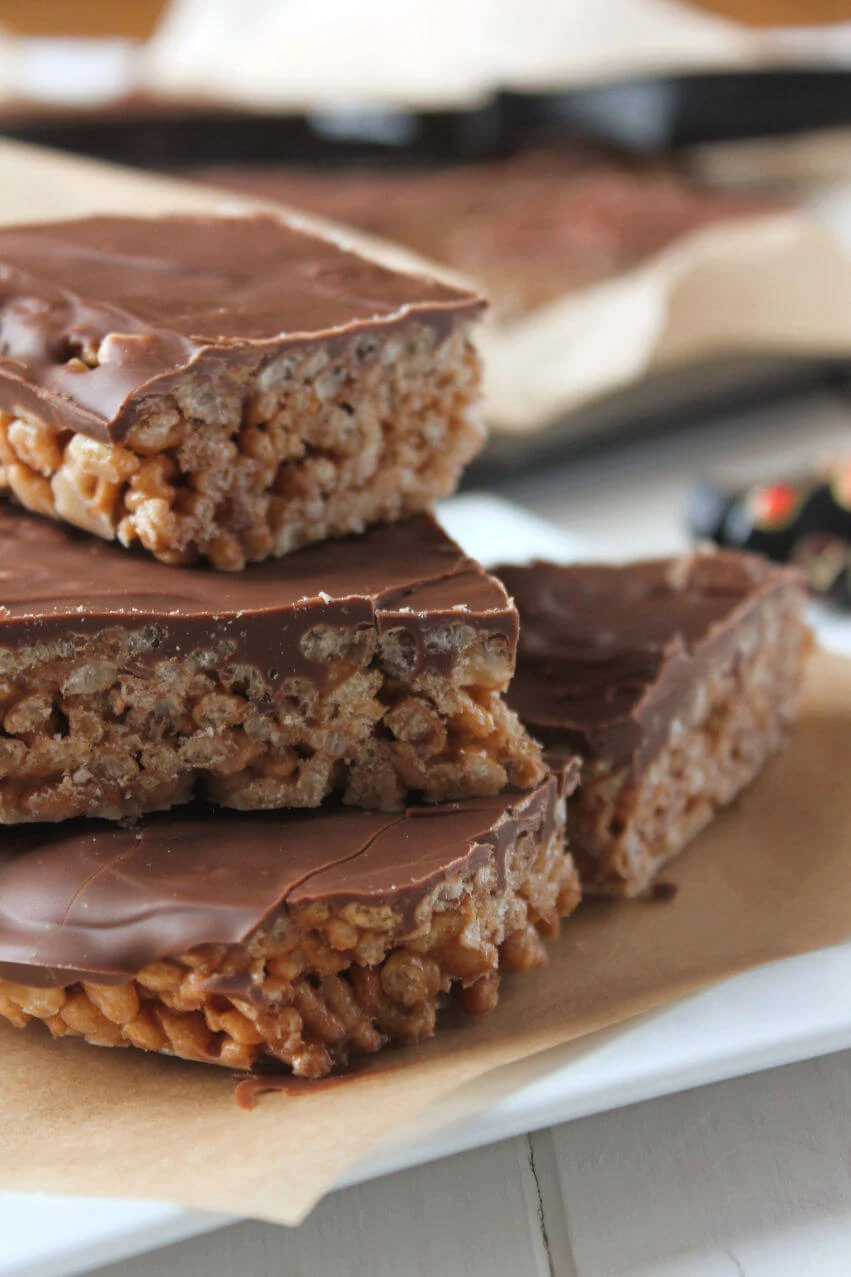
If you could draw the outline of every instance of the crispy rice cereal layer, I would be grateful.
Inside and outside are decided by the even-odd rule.
[[[228,379],[217,381],[188,371],[178,391],[150,396],[122,443],[100,441],[38,420],[0,413],[0,486],[27,508],[129,546],[138,544],[165,563],[178,564],[204,559],[221,570],[240,570],[249,563],[424,509],[453,491],[464,466],[478,450],[484,437],[477,409],[482,369],[465,324],[454,324],[448,333],[413,321],[388,335],[360,334],[330,353],[319,347],[292,351],[259,365],[231,369]],[[84,367],[97,367],[95,349],[78,353]]]
[[[287,914],[240,946],[208,946],[147,966],[126,984],[77,983],[66,987],[31,987],[0,978],[0,1014],[19,1028],[40,1019],[54,1036],[81,1036],[94,1045],[135,1047],[244,1070],[263,1060],[279,1061],[302,1077],[319,1078],[356,1056],[374,1052],[388,1042],[413,1043],[433,1035],[439,1007],[451,994],[469,1014],[482,1014],[496,1005],[502,972],[529,971],[546,961],[542,940],[556,936],[560,918],[574,909],[580,897],[573,861],[564,852],[563,826],[552,831],[522,826],[500,873],[493,859],[472,875],[447,878],[417,906],[414,927],[402,935],[392,910],[349,904],[335,910],[319,903]]]
[[[393,631],[380,636],[373,630],[324,630],[311,636],[329,671],[323,686],[296,677],[270,683],[254,665],[222,667],[215,651],[196,650],[184,659],[155,660],[157,633],[154,625],[135,632],[115,628],[89,639],[71,638],[0,652],[0,823],[66,820],[81,814],[116,819],[172,806],[199,792],[216,802],[243,809],[317,806],[331,790],[341,790],[346,802],[386,810],[397,808],[410,790],[431,802],[499,793],[508,783],[526,790],[545,774],[538,749],[500,695],[512,675],[512,657],[507,640],[458,623],[436,630],[432,640],[455,653],[451,671],[411,673],[411,651]]]

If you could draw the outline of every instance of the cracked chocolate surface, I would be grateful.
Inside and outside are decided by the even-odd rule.
[[[201,944],[239,944],[285,911],[320,902],[336,908],[349,902],[395,910],[401,930],[412,924],[417,903],[448,876],[471,873],[493,858],[501,877],[506,855],[522,827],[536,827],[544,844],[555,828],[559,798],[575,781],[574,773],[550,777],[530,792],[471,799],[434,808],[411,807],[401,813],[372,813],[332,803],[318,812],[242,813],[199,807],[148,817],[131,828],[82,820],[50,826],[29,826],[5,835],[0,843],[0,977],[31,985],[69,984],[81,979],[122,982],[152,961],[183,953]]]

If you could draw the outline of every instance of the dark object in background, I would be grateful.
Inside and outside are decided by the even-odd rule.
[[[378,106],[301,112],[257,111],[209,101],[168,100],[136,92],[108,103],[63,107],[23,100],[4,104],[0,114],[0,135],[118,162],[153,168],[218,163],[305,163],[317,167],[364,162],[383,163],[391,167],[495,159],[540,143],[583,140],[610,143],[636,153],[664,154],[699,144],[844,127],[851,124],[851,72],[842,68],[820,67],[803,69],[724,72],[641,78],[606,84],[542,91],[503,90],[467,108],[432,111]]]
[[[667,152],[709,143],[785,135],[847,126],[851,121],[851,73],[841,68],[814,67],[794,70],[771,69],[736,72],[708,72],[669,77],[651,77],[551,92],[503,94],[501,116],[505,131],[515,130],[528,137],[530,129],[545,133],[554,128],[596,140],[603,140],[641,152]]]
[[[154,169],[221,163],[300,163],[323,168],[371,163],[398,167],[490,157],[504,150],[498,109],[495,101],[467,111],[420,113],[403,110],[320,112],[309,114],[245,111],[223,105],[172,101],[134,94],[105,105],[73,109],[19,102],[5,105],[0,112],[0,135],[17,141],[46,146],[112,162]]]
[[[808,475],[732,491],[708,480],[701,480],[690,493],[687,513],[690,532],[697,540],[711,540],[720,546],[759,552],[777,562],[793,562],[802,568],[814,593],[851,608],[851,460],[845,460]]]

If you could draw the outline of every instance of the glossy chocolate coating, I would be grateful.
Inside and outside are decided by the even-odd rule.
[[[293,347],[329,343],[416,320],[444,329],[482,309],[481,298],[427,279],[393,272],[319,237],[299,231],[268,215],[248,217],[175,216],[153,219],[107,217],[0,229],[0,408],[105,440],[123,438],[134,422],[142,399],[171,390],[188,371],[215,379],[229,368],[256,372],[265,359]],[[98,365],[90,368],[73,357],[88,347],[100,352]]]
[[[417,515],[392,525],[376,525],[362,535],[312,545],[280,559],[269,559],[241,573],[219,573],[205,566],[171,567],[55,523],[0,506],[0,647],[17,647],[74,635],[90,636],[116,626],[133,632],[154,625],[160,638],[150,659],[185,658],[192,649],[209,650],[224,642],[224,663],[247,662],[275,680],[296,676],[322,683],[328,665],[306,657],[301,641],[313,627],[376,628],[379,634],[398,629],[410,636],[413,672],[426,666],[444,671],[452,668],[452,651],[429,642],[431,634],[452,624],[468,624],[484,635],[501,634],[513,655],[517,634],[517,616],[501,584],[465,555],[430,515]]]
[[[152,961],[182,954],[201,944],[237,945],[284,911],[321,901],[335,908],[349,902],[392,908],[398,916],[397,930],[405,931],[420,900],[448,876],[471,873],[494,858],[501,878],[507,853],[522,828],[531,830],[543,846],[555,829],[559,796],[576,781],[571,772],[566,778],[552,776],[527,794],[509,794],[387,814],[330,804],[321,810],[272,813],[235,813],[220,809],[195,808],[149,817],[130,829],[91,820],[4,830],[0,842],[0,977],[32,985],[67,984],[81,978],[123,981]]]
[[[757,556],[720,552],[676,560],[644,561],[621,566],[536,563],[524,567],[506,566],[496,570],[515,600],[522,620],[517,671],[507,698],[531,733],[554,752],[577,750],[585,757],[645,768],[668,741],[671,723],[704,671],[731,639],[740,620],[769,593],[800,586],[797,572],[776,568]]]

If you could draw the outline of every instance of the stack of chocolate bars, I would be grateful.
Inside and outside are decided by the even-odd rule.
[[[461,553],[425,509],[450,491],[483,437],[476,413],[480,368],[469,334],[484,305],[476,295],[391,271],[270,218],[182,218],[152,221],[108,218],[0,231],[0,457],[10,500],[0,513],[0,975],[0,1012],[17,1025],[42,1019],[51,1031],[245,1068],[266,1055],[309,1077],[324,1074],[350,1054],[430,1034],[440,997],[454,987],[472,1012],[494,1004],[500,966],[526,970],[542,961],[542,943],[579,899],[575,870],[564,849],[563,797],[571,769],[556,779],[503,697],[513,671],[519,618],[502,585]]]
[[[580,900],[579,876],[565,844],[566,799],[584,878],[590,888],[635,895],[783,741],[794,711],[806,641],[796,574],[727,553],[624,569],[506,568],[523,616],[522,666],[513,685],[519,616],[502,583],[464,555],[426,510],[451,490],[482,439],[476,413],[480,366],[469,333],[484,304],[474,294],[392,271],[270,217],[93,220],[0,230],[0,477],[9,497],[0,512],[0,1016],[106,1046],[128,1045],[243,1069],[268,1060],[311,1078],[387,1043],[419,1041],[433,1032],[438,1006],[451,994],[472,1014],[495,1005],[502,970],[527,971],[544,961],[543,944]]]

